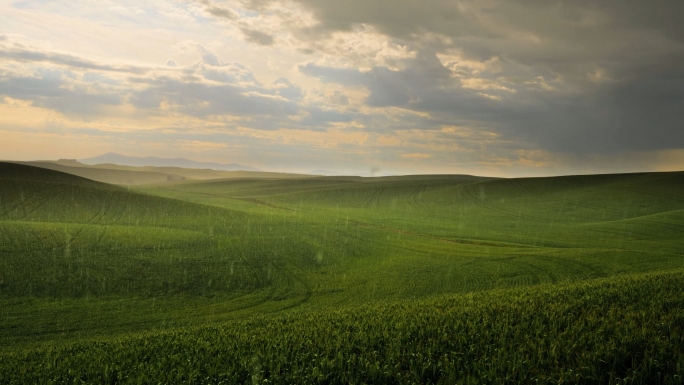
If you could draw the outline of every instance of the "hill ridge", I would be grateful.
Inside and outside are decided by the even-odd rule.
[[[256,168],[235,163],[226,164],[211,162],[200,162],[191,160],[184,158],[165,158],[152,156],[142,157],[128,156],[112,152],[97,156],[78,160],[79,162],[89,165],[104,164],[108,163],[118,165],[131,166],[178,167],[204,169],[212,169],[228,171],[262,171]]]

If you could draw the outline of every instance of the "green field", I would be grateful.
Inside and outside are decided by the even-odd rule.
[[[652,173],[505,179],[452,175],[432,175],[373,178],[274,176],[164,182],[133,186],[114,186],[26,164],[0,163],[0,383],[471,383],[684,383],[684,173]]]

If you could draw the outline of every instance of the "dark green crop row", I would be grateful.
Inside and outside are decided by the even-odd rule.
[[[38,348],[0,355],[0,384],[30,383],[233,384],[270,384],[287,383],[310,384],[413,384],[440,383],[451,384],[514,383],[563,384],[684,384],[684,272],[671,272],[606,279],[562,286],[544,286],[441,297],[426,300],[379,304],[322,312],[297,312],[270,318],[263,317],[216,326],[210,326],[93,341],[64,346]]]

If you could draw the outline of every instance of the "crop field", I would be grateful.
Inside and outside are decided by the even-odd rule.
[[[502,179],[455,175],[383,177],[257,177],[163,182],[136,186],[111,185],[24,164],[0,163],[0,383],[640,383],[684,384],[684,173],[654,173]]]

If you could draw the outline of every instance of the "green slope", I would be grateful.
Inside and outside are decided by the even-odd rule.
[[[168,180],[180,180],[181,176],[171,172],[165,172],[157,170],[125,169],[114,167],[102,167],[90,166],[75,162],[65,162],[36,161],[32,162],[17,162],[29,166],[44,168],[74,175],[100,182],[112,184],[125,185],[129,185],[155,183],[162,183]]]
[[[298,312],[272,317],[261,317],[214,326],[187,328],[54,346],[0,354],[0,382],[8,384],[39,383],[93,383],[294,384],[343,384],[356,383],[379,384],[483,384],[561,384],[681,384],[684,371],[684,296],[681,291],[684,273],[674,272],[597,280],[584,284],[546,286],[397,302],[379,302],[359,307],[321,312]]]
[[[122,334],[280,315],[294,311],[298,314],[463,293],[574,281],[684,268],[684,173],[664,173],[501,179],[443,175],[376,178],[345,177],[279,178],[239,178],[169,183],[125,189],[35,167],[0,163],[0,304],[5,310],[0,322],[0,344],[11,350],[38,343],[63,343],[94,338],[112,338]]]
[[[112,323],[122,322],[125,330],[140,328],[138,316],[144,318],[144,327],[160,324],[160,317],[144,313],[104,315],[96,322],[90,323],[93,300],[116,303],[125,300],[126,309],[134,310],[147,305],[148,298],[169,298],[170,308],[185,307],[184,295],[205,298],[220,295],[223,301],[234,299],[290,278],[285,272],[277,276],[270,271],[284,264],[294,267],[307,263],[306,245],[297,244],[299,252],[291,250],[296,237],[287,239],[267,237],[257,241],[240,236],[250,216],[242,212],[146,195],[62,173],[21,165],[0,163],[0,300],[4,308],[4,316],[0,321],[0,340],[27,341],[36,329],[43,330],[47,339],[59,336],[65,329],[77,332],[92,327],[106,332]],[[63,317],[67,312],[69,321],[55,326],[55,316]],[[281,249],[277,260],[269,253]],[[120,307],[112,313],[126,312]],[[251,301],[264,302],[261,297]],[[238,302],[252,303],[247,299]],[[25,317],[27,311],[34,315]]]

